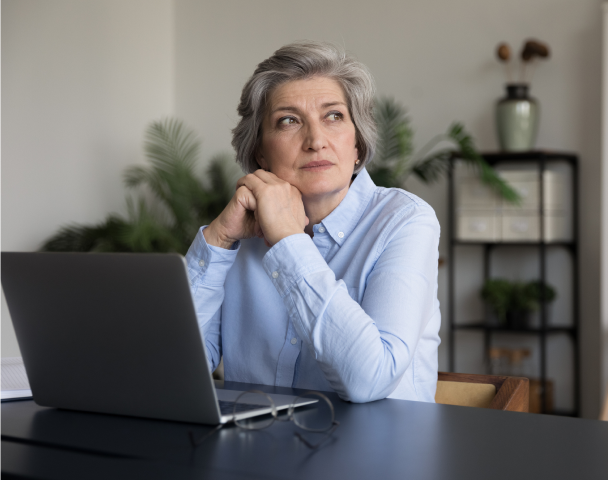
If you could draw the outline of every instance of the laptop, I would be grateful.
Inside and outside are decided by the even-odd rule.
[[[234,415],[234,402],[241,392],[216,388],[210,371],[190,289],[185,259],[177,254],[65,253],[42,253],[2,252],[1,281],[35,402],[40,405],[75,410],[215,425],[272,412],[269,405],[253,404]],[[288,408],[296,398],[292,396],[271,394],[277,410]],[[315,403],[306,399],[296,406]]]

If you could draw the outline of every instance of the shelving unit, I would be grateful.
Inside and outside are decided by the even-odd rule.
[[[492,167],[504,162],[538,165],[539,215],[540,241],[495,242],[479,241],[461,241],[456,238],[455,231],[456,204],[454,167],[457,157],[451,163],[449,173],[449,254],[450,264],[448,285],[449,303],[448,317],[449,327],[449,370],[454,372],[457,348],[455,331],[481,331],[484,336],[484,360],[486,373],[490,373],[490,364],[489,351],[495,336],[505,333],[538,337],[539,343],[539,367],[541,388],[541,406],[543,413],[573,416],[579,416],[580,371],[578,338],[579,334],[578,259],[578,187],[577,155],[569,153],[539,151],[517,153],[489,153],[482,156]],[[484,281],[491,277],[492,252],[498,249],[517,247],[530,247],[538,250],[539,266],[539,280],[544,283],[547,276],[547,248],[564,248],[572,256],[572,321],[570,326],[549,325],[547,303],[541,302],[540,308],[540,326],[513,328],[507,326],[492,324],[488,307],[484,319],[475,318],[457,322],[455,316],[456,307],[455,284],[457,276],[455,260],[459,246],[480,246],[483,252],[483,275]],[[545,226],[544,183],[542,179],[548,163],[555,160],[565,161],[570,165],[572,186],[572,241],[545,242]],[[567,411],[552,410],[548,413],[547,396],[547,337],[556,334],[566,334],[571,339],[573,347],[574,395],[574,409]]]

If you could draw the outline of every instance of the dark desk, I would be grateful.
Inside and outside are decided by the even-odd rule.
[[[287,478],[342,479],[572,479],[599,479],[608,477],[608,422],[477,409],[388,399],[367,404],[349,404],[330,393],[340,425],[329,442],[313,452],[293,436],[297,428],[291,423],[276,423],[267,430],[247,432],[232,426],[226,427],[195,449],[190,446],[188,430],[202,434],[210,429],[205,426],[41,408],[31,401],[2,403],[2,478],[71,479],[161,479],[283,479]],[[254,386],[268,392],[289,393],[298,391],[284,388]],[[248,389],[253,385],[227,383],[225,388]]]

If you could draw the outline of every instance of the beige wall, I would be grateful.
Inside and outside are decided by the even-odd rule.
[[[537,145],[542,148],[573,151],[580,155],[581,283],[581,318],[583,413],[591,418],[597,415],[600,393],[600,298],[599,294],[600,216],[600,178],[601,0],[475,0],[341,1],[311,0],[306,2],[246,1],[201,2],[194,0],[176,0],[176,113],[203,134],[205,155],[230,148],[230,131],[237,119],[235,110],[242,86],[257,64],[280,46],[296,39],[319,39],[343,45],[369,67],[376,78],[379,94],[392,96],[408,105],[416,134],[416,143],[420,146],[435,134],[444,131],[453,120],[463,120],[483,150],[497,149],[494,132],[493,103],[502,95],[503,71],[494,59],[494,48],[499,41],[507,41],[517,50],[525,38],[536,37],[549,43],[553,52],[552,58],[537,68],[530,91],[541,103],[542,119]],[[447,220],[447,203],[445,183],[427,187],[412,181],[408,187],[432,204],[443,226]],[[446,313],[446,271],[445,267],[440,274],[440,300]],[[460,365],[472,366],[481,353],[479,349]],[[446,348],[442,345],[440,353],[440,368],[447,368]],[[556,359],[555,369],[568,368],[570,362]],[[470,339],[469,349],[481,346],[479,339]],[[444,240],[440,247],[445,257],[447,245]],[[551,351],[559,351],[559,339]]]
[[[111,211],[124,211],[125,194],[122,182],[122,172],[127,165],[142,161],[143,132],[149,121],[173,113],[174,74],[173,15],[172,1],[166,0],[112,0],[96,1],[66,0],[3,0],[2,6],[2,247],[4,251],[34,250],[61,225],[73,222],[99,222]],[[2,299],[2,356],[20,355],[3,296]]]
[[[503,73],[493,56],[494,45],[503,40],[518,48],[524,38],[535,36],[551,44],[554,56],[536,70],[531,93],[539,99],[543,111],[538,147],[579,152],[581,160],[581,290],[583,402],[585,416],[595,416],[599,406],[600,352],[600,265],[600,142],[601,0],[407,0],[282,2],[255,0],[208,2],[193,0],[90,2],[5,0],[2,5],[3,138],[2,195],[2,249],[32,250],[62,223],[101,220],[108,211],[121,211],[124,196],[120,176],[125,165],[141,160],[142,131],[149,120],[174,112],[202,134],[204,158],[230,147],[230,131],[237,119],[235,110],[241,87],[257,63],[287,42],[305,38],[327,40],[343,45],[369,66],[377,80],[379,93],[393,96],[409,107],[419,146],[456,120],[464,121],[484,150],[496,149],[493,127],[493,102],[502,95]],[[412,181],[408,187],[433,205],[443,226],[446,222],[447,204],[444,182],[428,188]],[[8,356],[14,343],[5,342],[8,321],[3,314],[3,355]],[[440,274],[441,303],[446,306],[446,268]],[[441,366],[446,369],[445,346],[441,346]]]

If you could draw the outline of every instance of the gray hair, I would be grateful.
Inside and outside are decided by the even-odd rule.
[[[377,133],[373,110],[375,88],[373,78],[365,66],[334,45],[322,42],[300,41],[282,47],[270,57],[259,64],[251,77],[244,86],[237,110],[242,119],[233,130],[232,144],[236,151],[236,161],[246,173],[251,173],[260,168],[255,157],[261,140],[261,128],[268,100],[272,92],[279,86],[287,82],[319,76],[334,79],[340,84],[345,94],[350,115],[355,126],[360,164],[356,166],[355,173],[361,170],[373,157],[376,146]]]

